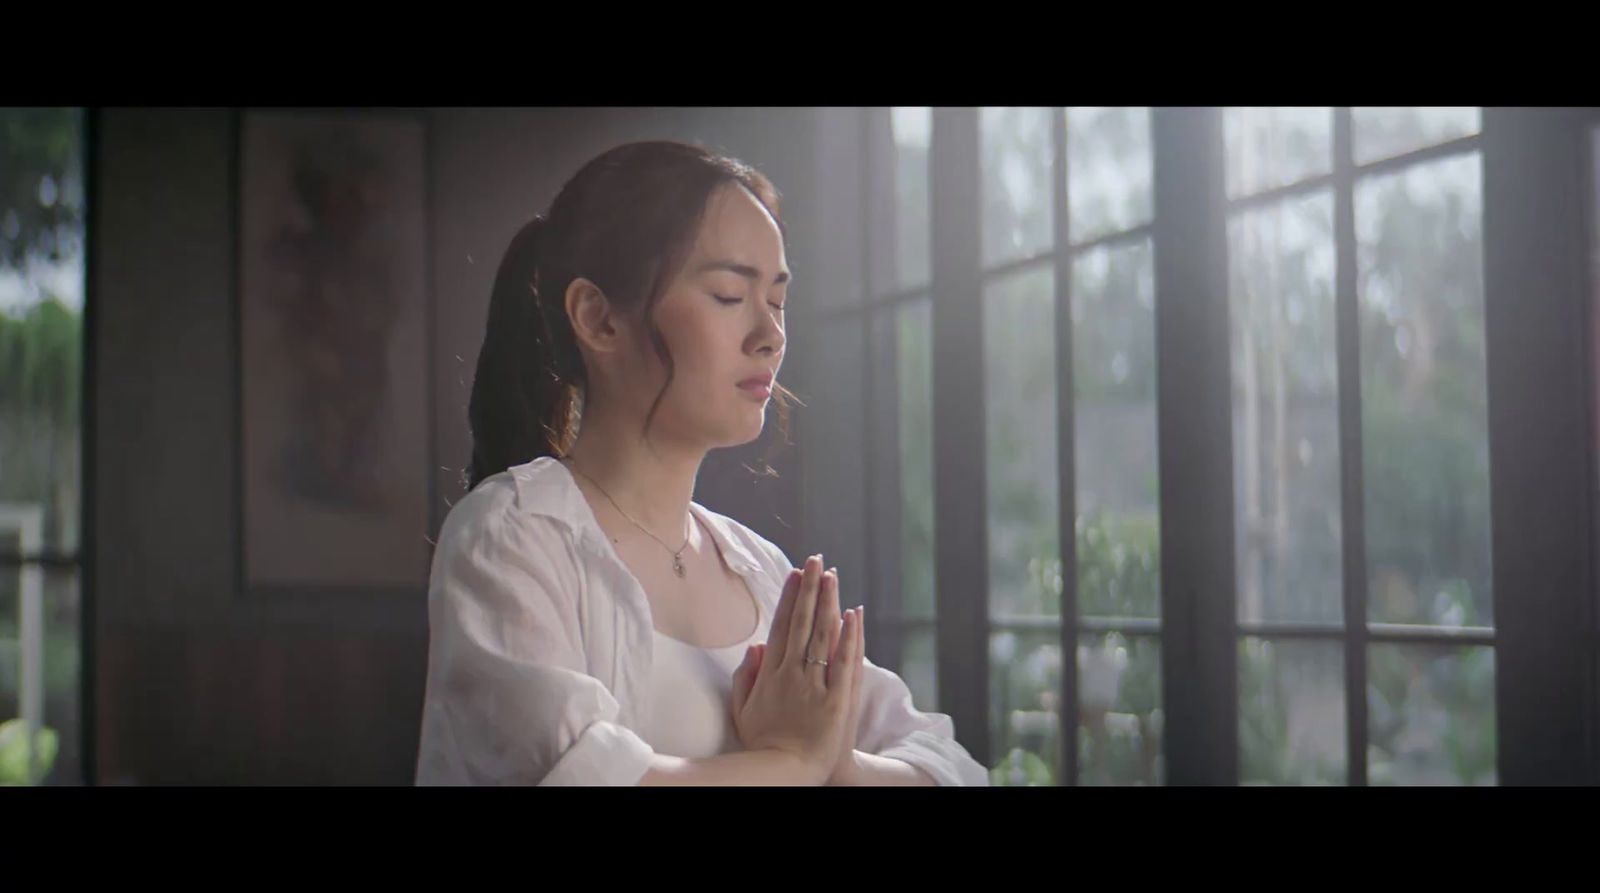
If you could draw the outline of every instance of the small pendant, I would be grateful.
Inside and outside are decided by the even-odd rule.
[[[686,568],[681,560],[681,556],[675,554],[674,556],[673,567],[674,571],[679,578],[683,578],[686,577]]]

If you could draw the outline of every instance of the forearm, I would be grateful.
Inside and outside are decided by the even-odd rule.
[[[689,759],[657,754],[652,759],[652,765],[639,782],[640,786],[677,785],[704,786],[746,785],[757,786],[814,786],[823,783],[818,771],[799,758],[781,750],[765,749],[733,752],[705,758]]]
[[[835,776],[830,784],[850,786],[935,786],[936,781],[920,769],[903,761],[856,750],[844,771]]]

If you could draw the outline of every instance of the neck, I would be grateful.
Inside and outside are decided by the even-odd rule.
[[[584,412],[578,436],[565,459],[595,483],[632,519],[675,547],[690,527],[688,515],[698,472],[707,451],[685,446],[657,436],[647,443],[641,439],[641,422],[636,418],[608,412],[603,405]]]

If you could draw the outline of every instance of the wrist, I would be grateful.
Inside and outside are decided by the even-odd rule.
[[[770,747],[762,751],[773,768],[775,779],[772,783],[777,785],[820,786],[827,782],[829,769],[802,755],[786,749],[777,747]]]
[[[844,754],[834,767],[827,784],[838,786],[851,786],[860,785],[864,777],[864,765],[862,752],[852,749]]]

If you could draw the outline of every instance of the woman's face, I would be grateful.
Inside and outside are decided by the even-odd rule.
[[[710,198],[694,245],[683,265],[655,308],[655,321],[673,359],[674,375],[651,427],[650,435],[707,449],[745,444],[757,438],[763,429],[766,408],[785,351],[784,312],[789,277],[782,236],[776,222],[756,198],[741,186],[730,184],[719,188]],[[652,385],[636,393],[647,413],[667,375],[640,324],[634,332],[640,349],[629,352],[644,364],[639,371]]]

